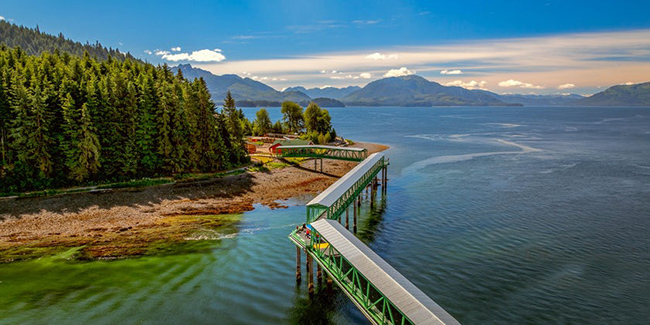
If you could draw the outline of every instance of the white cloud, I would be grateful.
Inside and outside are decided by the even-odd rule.
[[[456,69],[457,70],[444,70],[440,71],[440,74],[449,75],[459,75],[464,73],[460,70]]]
[[[625,82],[624,85],[633,85],[636,83],[632,82]]]
[[[575,86],[575,84],[567,83],[568,84],[563,84],[558,86],[558,88],[559,90],[566,89],[574,88]]]
[[[0,16],[0,20],[4,21],[5,19],[5,17],[4,16]]]
[[[378,60],[384,60],[388,59],[389,60],[398,59],[398,55],[396,54],[387,54],[389,55],[382,54],[378,52],[375,52],[375,53],[365,56],[365,59]]]
[[[475,81],[473,80],[469,82],[464,82],[461,80],[457,80],[446,83],[445,86],[455,86],[462,87],[468,89],[485,89],[486,84],[487,86],[487,81]]]
[[[384,76],[385,77],[395,77],[411,75],[416,73],[415,71],[409,70],[405,67],[401,67],[400,69],[392,69],[387,72]]]
[[[331,73],[333,74],[335,74],[339,71],[336,70],[332,70]]]
[[[326,72],[326,70],[321,70],[320,72],[321,74],[325,74]]]
[[[194,51],[191,53],[182,53],[172,54],[167,51],[156,51],[156,55],[161,56],[161,58],[166,60],[175,62],[180,61],[210,62],[218,62],[222,61],[227,58],[222,54],[220,49],[208,50],[210,49],[202,49],[204,50]]]
[[[543,89],[544,87],[522,82],[517,80],[509,79],[510,80],[498,82],[500,83],[497,84],[501,87],[507,87],[505,88],[512,87],[522,88],[533,89]]]
[[[149,55],[152,55],[154,53],[150,50],[144,50],[144,54],[145,53]]]
[[[172,46],[171,51],[176,52],[177,52],[181,51],[181,47],[180,46],[178,47],[173,47]]]
[[[334,76],[331,76],[330,79],[338,80],[351,79],[355,80],[360,79],[368,79],[372,77],[372,74],[366,72],[358,74],[360,75],[356,75],[348,74],[346,75],[342,72],[341,72]]]

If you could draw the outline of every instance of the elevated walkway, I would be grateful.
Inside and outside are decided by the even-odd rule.
[[[317,279],[321,283],[321,266],[329,276],[328,286],[333,280],[370,321],[375,324],[459,324],[453,317],[357,238],[348,229],[348,214],[346,213],[346,226],[341,225],[340,217],[352,204],[354,208],[354,231],[356,232],[357,209],[361,206],[360,193],[371,184],[372,191],[370,196],[372,204],[378,183],[377,176],[382,171],[382,191],[385,196],[388,162],[383,153],[376,153],[369,156],[307,204],[307,215],[305,225],[297,227],[289,236],[290,240],[296,244],[296,278],[299,282],[301,278],[300,254],[303,249],[307,255],[308,288],[311,296],[313,292],[313,259],[317,262]],[[295,152],[296,156],[305,157]]]
[[[319,218],[336,219],[340,216],[355,199],[373,180],[382,170],[388,163],[383,153],[374,153],[355,167],[307,204],[307,225]]]
[[[454,318],[401,274],[386,262],[339,223],[335,221],[326,219],[321,219],[310,224],[314,230],[309,246],[313,248],[310,252],[317,261],[369,319],[378,324],[459,324]]]
[[[367,149],[361,148],[342,147],[321,145],[295,145],[291,146],[280,146],[276,148],[276,155],[283,158],[298,157],[329,159],[352,161],[363,161],[368,155]]]

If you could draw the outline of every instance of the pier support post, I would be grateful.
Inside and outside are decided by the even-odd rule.
[[[356,233],[357,233],[357,213],[355,213],[353,219],[353,232]]]
[[[320,171],[322,174],[323,170],[323,160],[321,157],[320,162]]]
[[[327,292],[331,293],[332,291],[332,285],[333,281],[331,277],[332,276],[327,275],[327,281],[326,279],[327,285],[326,283]]]
[[[318,283],[320,287],[320,285],[322,281],[322,272],[320,264],[316,263],[317,269],[316,278],[317,276],[317,283]]]
[[[313,296],[314,290],[313,272],[313,268],[312,266],[313,260],[311,256],[307,253],[306,252],[307,258],[306,257],[307,263],[308,283],[308,290],[310,297]]]
[[[345,224],[346,230],[349,226],[349,209],[346,209],[346,213]],[[356,214],[356,207],[354,209]]]
[[[300,262],[301,264],[300,251],[300,247],[296,246],[296,279],[297,283],[300,283],[301,281],[301,267]]]

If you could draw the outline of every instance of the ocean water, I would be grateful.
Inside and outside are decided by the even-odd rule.
[[[364,201],[358,236],[458,320],[465,324],[544,323],[646,324],[650,318],[650,108],[538,108],[534,107],[374,108],[330,108],[337,134],[354,140],[381,143],[392,146],[386,153],[390,158],[388,195],[373,209]],[[244,214],[242,221],[216,238],[210,249],[182,255],[150,257],[108,262],[70,262],[58,257],[0,265],[0,323],[7,323],[306,323],[366,323],[365,319],[341,292],[321,293],[309,300],[304,282],[298,286],[295,281],[295,249],[286,236],[303,219],[309,195],[291,200],[289,209],[272,210],[261,206]],[[279,108],[270,108],[272,120],[280,118]],[[252,118],[257,109],[244,109],[245,114]]]

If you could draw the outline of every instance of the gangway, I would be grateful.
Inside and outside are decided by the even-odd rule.
[[[307,225],[319,218],[337,219],[354,201],[365,188],[372,183],[376,176],[387,167],[388,162],[383,153],[374,153],[351,170],[307,204]],[[382,180],[386,176],[382,174]]]
[[[456,320],[442,308],[384,260],[339,223],[329,219],[320,219],[311,224],[313,231],[311,238],[307,244],[308,252],[369,320],[377,324],[459,324]],[[295,237],[291,237],[293,242],[299,245]]]
[[[352,161],[363,161],[368,155],[367,149],[363,148],[342,147],[322,145],[295,145],[291,146],[278,146],[276,149],[276,156],[284,158],[297,157],[329,159]]]
[[[308,203],[306,221],[302,228],[298,226],[289,236],[290,240],[296,244],[296,280],[301,280],[300,252],[302,248],[306,253],[310,296],[313,291],[313,259],[317,262],[317,277],[320,283],[321,266],[329,276],[328,285],[333,280],[373,324],[459,324],[456,320],[442,308],[358,239],[348,229],[347,212],[350,205],[354,206],[354,231],[356,232],[357,205],[360,207],[360,195],[365,188],[372,187],[371,207],[378,184],[377,175],[382,172],[382,191],[385,196],[388,160],[383,153],[376,153],[369,156],[331,186]],[[346,226],[341,225],[341,214],[346,211]],[[300,150],[291,152],[297,156]],[[310,229],[309,236],[306,229]]]

